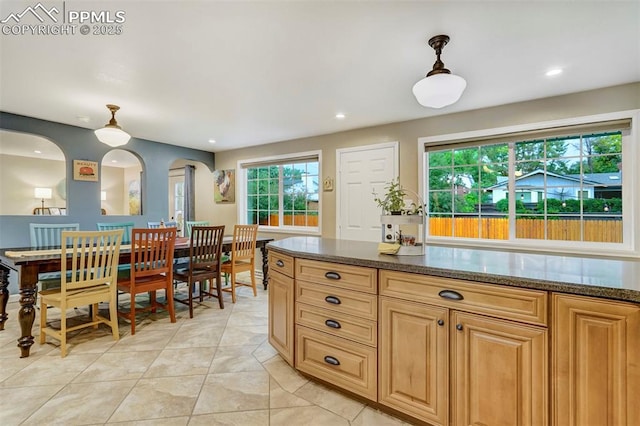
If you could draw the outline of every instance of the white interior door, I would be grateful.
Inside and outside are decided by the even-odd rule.
[[[398,176],[399,168],[398,142],[391,142],[382,144],[337,150],[336,168],[338,172],[336,188],[337,193],[336,232],[336,238],[341,239],[368,241],[380,241],[381,236],[380,209],[373,200],[372,192],[375,191],[379,194],[384,194],[384,185]]]

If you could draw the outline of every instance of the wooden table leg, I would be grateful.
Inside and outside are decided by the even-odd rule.
[[[10,270],[4,266],[0,265],[0,331],[4,330],[5,323],[8,318],[8,314],[6,312],[6,308],[9,298],[9,293],[8,289],[9,281],[9,274]]]
[[[268,259],[267,250],[264,246],[260,248],[262,256],[262,262],[263,282],[264,290],[267,290],[268,284]]]
[[[20,276],[20,293],[21,297],[19,302],[21,306],[18,317],[19,322],[21,329],[21,336],[18,340],[17,346],[21,349],[21,358],[28,357],[30,349],[34,342],[34,338],[32,334],[32,328],[35,318],[35,308],[37,289],[38,267],[24,265],[21,267]]]

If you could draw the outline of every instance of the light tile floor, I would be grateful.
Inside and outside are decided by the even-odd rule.
[[[15,301],[8,305],[9,320],[0,335],[0,425],[40,425],[44,424],[85,425],[117,424],[130,425],[242,425],[271,426],[408,425],[401,421],[303,377],[285,363],[267,341],[268,316],[267,293],[259,286],[258,297],[254,298],[250,288],[241,288],[236,305],[231,303],[230,294],[225,293],[225,309],[220,310],[216,298],[196,306],[193,319],[189,319],[187,306],[176,303],[177,323],[171,324],[165,312],[139,315],[135,335],[131,336],[128,322],[120,319],[120,340],[115,342],[107,327],[79,331],[68,340],[68,356],[60,359],[59,342],[51,339],[43,346],[38,343],[38,313],[34,327],[35,343],[28,358],[20,359],[16,341],[20,334],[17,319],[19,304]],[[53,320],[56,316],[55,308],[47,315]]]

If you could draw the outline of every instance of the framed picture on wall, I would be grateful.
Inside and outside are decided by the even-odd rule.
[[[214,171],[214,201],[217,203],[235,203],[235,170],[231,169],[226,170],[218,170]]]
[[[98,182],[98,163],[96,162],[84,160],[73,160],[73,179],[81,181],[87,181]]]

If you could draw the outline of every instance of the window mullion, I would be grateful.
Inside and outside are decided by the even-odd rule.
[[[516,193],[515,189],[516,185],[515,172],[516,168],[515,161],[515,143],[511,142],[508,145],[508,208],[509,230],[509,241],[516,241]]]

